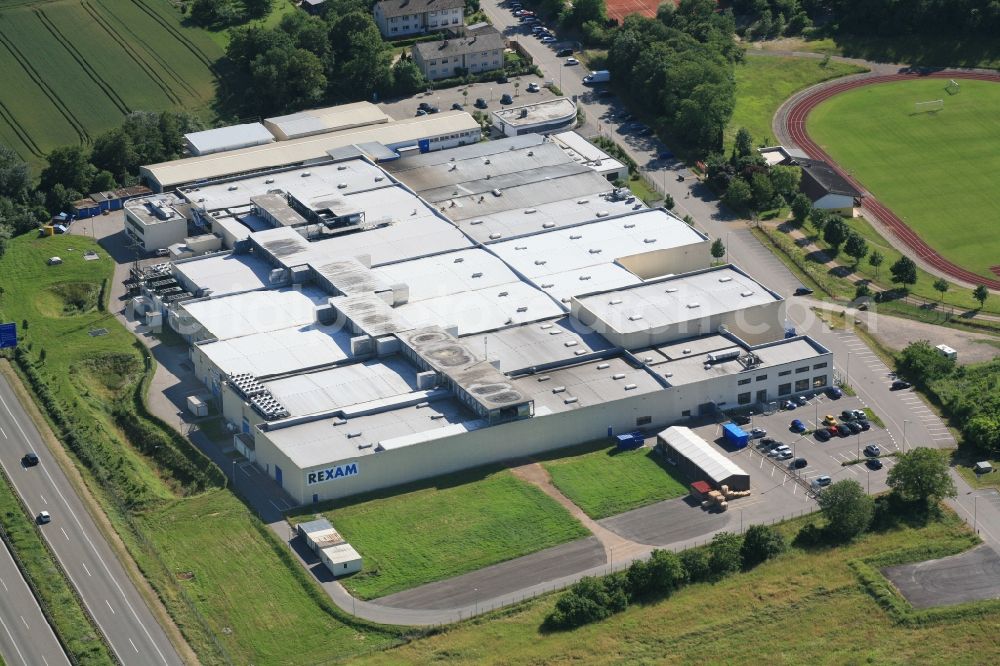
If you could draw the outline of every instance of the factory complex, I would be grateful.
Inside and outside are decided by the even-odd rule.
[[[163,321],[188,341],[194,372],[233,433],[236,448],[301,504],[329,500],[641,429],[649,433],[702,416],[822,389],[833,384],[831,353],[813,340],[786,330],[783,299],[733,265],[712,266],[708,238],[666,209],[652,209],[607,181],[603,159],[581,158],[579,140],[556,141],[533,133],[489,142],[450,140],[445,150],[398,151],[388,144],[346,143],[328,132],[153,166],[155,190],[176,183],[177,205],[193,228],[216,239],[207,253],[193,252],[133,278],[130,311],[153,326]],[[251,169],[228,154],[264,155],[296,141],[321,142],[293,162],[253,157]],[[355,553],[342,547],[337,566],[353,565]],[[404,124],[400,121],[347,132],[370,132]],[[205,177],[187,180],[185,162]]]

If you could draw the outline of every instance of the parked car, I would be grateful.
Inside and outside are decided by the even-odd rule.
[[[831,476],[826,475],[822,475],[815,478],[812,482],[814,486],[819,488],[829,486],[832,482]]]
[[[533,82],[528,84],[527,89],[528,92],[539,92],[540,88],[540,87],[537,83]]]
[[[794,410],[799,406],[793,401],[789,400],[782,403],[782,408],[786,410]]]
[[[794,469],[799,469],[807,467],[808,463],[806,459],[799,457],[801,458],[796,458],[789,463],[789,468]]]
[[[891,383],[890,390],[902,390],[910,388],[912,385],[911,383],[901,380],[896,380]]]
[[[851,434],[858,434],[862,432],[862,428],[855,420],[844,425],[850,430]]]
[[[751,438],[763,438],[767,433],[766,429],[760,428],[753,428],[750,433]]]
[[[160,257],[169,257],[170,253],[169,249],[165,248],[160,248],[155,251],[155,256]]]
[[[843,394],[842,390],[836,387],[830,387],[827,391],[829,397],[833,399],[837,399],[841,398]]]
[[[883,468],[883,462],[878,458],[869,458],[865,463],[868,468],[872,470],[878,470]]]
[[[782,460],[780,461],[786,460],[793,457],[793,454],[791,450],[784,450],[777,456],[777,460]]]
[[[860,420],[855,422],[860,426],[862,431],[868,431],[871,427],[871,423],[867,420]]]
[[[808,404],[808,399],[804,396],[799,396],[795,399],[800,406],[804,406]]]
[[[763,438],[762,438],[758,444],[758,446],[761,446],[774,445],[776,441],[772,438],[767,437]]]
[[[854,418],[858,420],[867,420],[867,414],[864,410],[860,409],[854,409],[853,412]]]
[[[848,437],[852,434],[849,428],[842,425],[837,427],[839,428],[837,433],[839,437],[844,438]]]
[[[557,41],[556,37],[552,35],[548,35],[543,37],[542,37],[540,41],[544,44],[548,44],[553,43]]]
[[[817,429],[814,433],[816,439],[822,442],[828,441],[831,437],[829,433],[826,429]]]
[[[451,109],[460,111],[463,110],[461,103],[456,102],[451,105]]]
[[[36,519],[38,524],[46,524],[51,521],[51,517],[48,511],[41,511],[38,515]]]
[[[424,109],[420,109],[418,108],[415,114],[415,117],[419,117],[428,115],[428,112]]]
[[[39,464],[39,458],[36,453],[32,452],[26,452],[22,457],[22,464],[26,467],[31,467]]]
[[[565,65],[570,66],[574,66],[579,64],[579,60],[574,57],[568,57],[565,61]]]
[[[556,57],[563,57],[572,56],[574,52],[572,48],[562,48],[556,52]]]
[[[486,109],[488,105],[486,101],[482,98],[477,98],[474,104],[475,107],[481,109]]]
[[[798,296],[805,295],[810,295],[814,293],[814,290],[805,286],[800,286],[794,290],[794,295]]]
[[[838,420],[831,414],[827,414],[824,418],[823,423],[829,426],[838,426]]]
[[[418,109],[421,109],[426,111],[432,106],[429,102],[423,101],[418,104]]]
[[[500,99],[500,103],[503,105],[508,105],[513,103],[513,97],[509,94],[503,94]]]
[[[806,427],[804,423],[799,419],[795,419],[791,421],[790,428],[793,432],[798,432],[800,433],[805,431]]]
[[[842,410],[841,417],[843,421],[851,421],[855,419],[854,410]]]
[[[734,423],[738,425],[745,425],[751,423],[751,418],[746,415],[733,415],[730,420]]]
[[[791,448],[786,445],[781,445],[773,448],[768,454],[770,457],[779,458],[787,453],[790,458],[792,451],[791,453]]]
[[[508,82],[508,77],[504,74],[500,74],[496,79],[496,83],[500,84],[504,84]]]
[[[427,114],[434,114],[439,113],[439,108],[436,106],[430,106],[430,107],[426,109]]]
[[[873,443],[866,446],[863,451],[865,455],[869,457],[877,457],[881,455],[881,450],[878,444]]]
[[[833,437],[839,435],[839,428],[836,426],[830,426],[825,429],[829,436]]]

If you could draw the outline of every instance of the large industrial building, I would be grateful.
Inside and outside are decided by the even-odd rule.
[[[173,262],[168,273],[146,281],[141,300],[189,341],[191,363],[235,435],[237,448],[302,504],[338,498],[479,465],[529,455],[638,428],[652,430],[700,416],[829,386],[833,380],[831,353],[810,338],[785,332],[784,300],[733,265],[711,266],[708,238],[667,210],[648,208],[551,139],[528,135],[375,162],[365,150],[332,151],[323,164],[280,168],[181,187],[195,223],[218,237],[225,251]]]

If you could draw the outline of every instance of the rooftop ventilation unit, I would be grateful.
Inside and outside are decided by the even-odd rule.
[[[341,182],[343,183],[338,183],[337,188],[340,189],[345,189],[349,186],[347,185],[349,184]]]
[[[591,279],[591,276],[589,275],[583,275],[579,276],[579,278],[580,281],[587,281]]]
[[[657,239],[655,238],[645,238],[643,242],[647,244],[655,243]]]
[[[566,388],[565,386],[557,386],[552,389],[552,393],[555,394],[565,392]]]
[[[727,276],[725,277],[721,277],[717,280],[721,283],[731,282],[733,278],[731,276]]]
[[[548,262],[545,260],[535,260],[534,264],[539,266],[544,265]]]
[[[489,234],[489,238],[492,240],[496,240],[502,238],[502,234],[497,232],[496,232]]]
[[[347,169],[347,166],[342,164],[340,165],[338,165],[337,168],[338,171],[342,171]]]
[[[593,248],[589,250],[590,255],[591,254],[599,254],[603,251],[602,250],[597,248]]]
[[[527,249],[527,246],[515,246],[514,250],[523,250]]]
[[[700,307],[700,303],[696,302],[692,302],[692,303],[687,304],[687,308],[690,309],[695,309]]]
[[[596,213],[596,217],[599,218],[603,218],[608,216],[609,212],[605,210],[601,210]]]
[[[554,222],[546,222],[542,225],[544,229],[548,229],[552,228],[556,226]]]
[[[737,349],[727,351],[717,352],[707,354],[708,363],[717,363],[731,360],[739,358],[741,352]]]
[[[596,366],[597,370],[607,369],[610,367],[610,363],[601,363]]]
[[[509,292],[505,291],[503,291],[498,293],[498,297],[505,297],[509,295]]]
[[[245,398],[248,399],[267,392],[266,388],[250,373],[239,373],[229,377],[230,384]]]
[[[540,327],[541,329],[545,330],[553,327],[554,326],[550,323],[545,323],[547,324],[541,324]]]
[[[354,438],[359,437],[363,434],[362,433],[361,431],[351,431],[346,434],[347,438]]]
[[[691,353],[691,351],[689,348],[685,348],[682,350],[682,354],[687,355]]]
[[[538,383],[539,382],[549,381],[552,378],[548,375],[544,375],[537,378]]]
[[[614,298],[609,301],[609,305],[615,305],[620,304],[623,302],[621,298]]]
[[[570,404],[575,403],[579,400],[577,399],[579,398],[570,396],[564,399],[564,404]]]
[[[616,380],[624,379],[626,375],[623,373],[617,373],[613,375],[613,379]]]
[[[521,313],[525,312],[528,310],[527,306],[522,306],[517,308],[516,312]]]
[[[636,226],[635,223],[626,223],[625,225],[624,223],[624,228],[629,229],[633,228]]]
[[[379,175],[374,177],[375,182],[380,182],[384,180],[384,176]]]
[[[636,321],[644,319],[642,314],[633,314],[629,316],[629,320],[632,321]]]
[[[479,278],[483,276],[483,273],[481,272],[476,272],[472,274],[472,278]]]
[[[266,179],[265,180],[265,184],[271,184],[275,182],[275,179],[273,178],[268,178]]]
[[[300,174],[300,177],[306,178],[311,176],[311,172],[307,171]]]
[[[228,187],[228,191],[235,191],[239,189],[237,185],[231,185]]]
[[[537,209],[533,208],[527,208],[529,209],[525,209],[524,212],[526,214],[533,214],[537,212]]]
[[[748,297],[754,294],[754,291],[750,290],[746,291],[741,292],[741,296],[744,297]]]
[[[478,220],[474,220],[470,222],[470,225],[478,225],[483,223],[483,220],[479,219]]]
[[[265,420],[270,421],[289,416],[288,410],[267,391],[261,394],[253,396],[250,400],[255,409]]]
[[[464,260],[464,258],[460,257],[458,257],[454,259],[453,263],[462,263]]]
[[[583,238],[582,237],[582,235],[577,234],[575,235],[571,235],[568,237],[572,240],[575,240]]]
[[[543,283],[539,286],[544,289],[552,288],[555,285],[552,283]]]
[[[446,417],[442,414],[433,414],[429,416],[431,420],[438,420]]]
[[[678,288],[676,287],[669,287],[664,291],[667,293],[674,293],[678,291]]]
[[[568,348],[573,347],[578,345],[578,341],[574,340],[571,340],[564,343],[564,346]]]
[[[577,204],[583,205],[589,202],[589,199],[579,199],[581,200],[577,200]]]
[[[637,388],[637,384],[627,384],[624,386],[624,390],[628,391]]]

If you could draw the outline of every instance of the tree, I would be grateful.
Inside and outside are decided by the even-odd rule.
[[[397,95],[411,95],[418,91],[426,88],[427,82],[419,68],[410,58],[401,58],[392,66],[393,92]],[[467,91],[462,92],[467,95]]]
[[[884,262],[885,258],[880,252],[876,250],[871,253],[868,258],[868,262],[875,270],[876,279],[878,278],[879,268]]]
[[[607,19],[605,4],[604,0],[575,0],[570,10],[564,14],[563,21],[573,27],[579,27],[590,21],[604,23]]]
[[[774,190],[788,202],[792,201],[796,196],[801,194],[798,190],[801,177],[801,167],[776,165],[770,168],[769,174]]]
[[[887,485],[905,501],[924,504],[928,507],[946,497],[955,497],[958,491],[948,472],[948,465],[943,451],[922,447],[918,447],[897,457],[897,462],[888,472]]]
[[[801,192],[795,195],[791,203],[791,209],[795,223],[800,227],[805,221],[812,210],[812,203],[808,196]]]
[[[759,211],[771,208],[775,198],[775,190],[769,177],[764,172],[755,172],[751,178],[751,186],[754,208]]]
[[[726,249],[724,244],[720,238],[716,238],[713,242],[710,248],[710,252],[712,256],[715,260],[719,260],[723,258],[726,254]]]
[[[933,284],[933,288],[940,293],[939,301],[943,300],[943,297],[948,290],[950,285],[946,280],[942,278],[937,278]]]
[[[744,535],[741,551],[742,564],[744,569],[749,569],[782,553],[786,546],[784,539],[779,532],[772,527],[758,524],[750,526]]]
[[[826,532],[833,538],[839,541],[849,541],[858,536],[868,528],[874,515],[874,500],[867,495],[862,487],[857,481],[847,479],[828,486],[817,498],[817,502],[827,522]]]
[[[81,146],[68,146],[54,149],[47,156],[48,165],[41,171],[39,189],[44,191],[52,189],[57,184],[78,192],[89,192],[92,180],[97,170],[89,161],[89,152]]]
[[[955,368],[955,360],[944,356],[926,340],[922,340],[911,343],[900,352],[897,358],[897,369],[899,373],[921,385],[926,386],[928,382],[948,376]]]
[[[844,247],[844,252],[854,259],[854,267],[856,268],[861,259],[868,254],[869,249],[866,242],[862,236],[852,230],[847,233],[847,238]]]
[[[273,4],[273,0],[241,0],[247,15],[250,18],[262,18],[266,16],[270,13]]]
[[[849,229],[840,216],[832,216],[826,224],[823,231],[823,237],[826,242],[831,245],[835,252],[839,251],[840,246],[846,240]]]
[[[741,127],[737,132],[734,142],[733,149],[733,158],[749,156],[753,154],[753,142],[751,133],[747,128]]]
[[[680,558],[686,572],[689,582],[699,582],[708,580],[711,572],[710,560],[708,551],[704,548],[692,548],[681,552]]]
[[[735,177],[730,182],[729,186],[722,198],[723,203],[738,213],[744,213],[749,210],[753,199],[753,194],[749,185],[743,178]]]
[[[687,575],[680,558],[672,552],[664,550],[653,550],[647,564],[649,575],[649,593],[661,596],[669,595],[685,583]]]
[[[612,614],[623,610],[628,605],[620,580],[610,581],[617,576],[608,576],[604,580],[588,576],[581,579],[559,598],[554,609],[546,618],[545,624],[554,628],[571,628],[607,618]]]
[[[732,573],[739,571],[742,565],[741,549],[743,540],[739,535],[727,532],[722,532],[715,535],[708,547],[710,572],[713,579],[718,580]]]
[[[982,308],[985,302],[989,295],[988,290],[985,285],[978,285],[973,291],[973,296],[979,303],[979,307]]]
[[[969,419],[962,428],[963,434],[966,440],[979,448],[982,452],[993,455],[1000,450],[1000,417],[991,415],[979,414]]]
[[[906,256],[903,256],[889,268],[893,282],[903,285],[911,285],[916,283],[917,279],[917,272],[915,263]]]
[[[669,210],[673,210],[675,206],[675,201],[670,193],[666,193],[664,197],[664,202],[663,204],[665,208]]]
[[[25,201],[29,192],[32,188],[31,175],[29,166],[14,150],[0,143],[0,196],[7,197],[17,202]]]
[[[817,208],[813,208],[809,215],[809,221],[818,234],[822,234],[831,217],[825,210]]]

